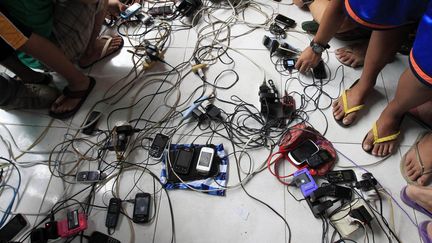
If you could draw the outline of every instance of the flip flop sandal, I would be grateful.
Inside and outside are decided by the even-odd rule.
[[[400,166],[401,173],[403,177],[407,182],[407,183],[417,185],[417,180],[416,182],[417,179],[424,175],[432,173],[432,169],[430,169],[426,170],[424,166],[423,160],[421,159],[418,147],[418,143],[422,140],[424,136],[428,134],[428,132],[427,132],[420,134],[417,138],[415,142],[411,147],[410,150],[413,148],[416,154],[416,159],[420,166],[421,170],[421,174],[414,180],[412,180],[407,176],[406,171],[406,162],[405,164],[407,153],[404,154],[401,161]]]
[[[89,78],[90,82],[88,87],[86,90],[78,91],[71,91],[67,86],[63,91],[63,95],[67,98],[76,99],[80,99],[79,103],[71,110],[63,112],[57,113],[51,110],[50,109],[49,115],[54,118],[61,119],[65,119],[70,117],[74,115],[80,108],[94,87],[96,83],[95,79],[89,76]]]
[[[429,236],[427,230],[427,225],[432,222],[432,221],[424,221],[419,224],[418,228],[421,238],[424,243],[432,243],[432,239]]]
[[[344,51],[350,53],[354,55],[353,52],[354,54],[354,48],[358,48],[358,45],[361,45],[361,43],[357,43],[355,44],[349,45],[345,47],[347,49]],[[343,62],[339,57],[339,55],[335,55],[336,59],[342,64],[349,67],[353,67]],[[358,65],[352,68],[354,68],[360,67],[364,66],[364,57],[363,60],[363,64],[359,65]]]
[[[426,215],[431,218],[432,218],[432,213],[421,206],[414,201],[408,196],[406,192],[407,186],[406,186],[404,187],[403,187],[400,193],[400,197],[403,202],[410,207]]]
[[[374,138],[373,140],[373,144],[374,145],[386,142],[395,141],[398,137],[400,135],[400,131],[397,132],[393,134],[383,137],[379,137],[378,135],[378,131],[376,123],[376,121],[373,125],[372,131],[373,133]],[[370,150],[365,150],[363,149],[366,152],[370,154],[373,149],[373,146],[372,147]],[[362,148],[363,148],[364,141],[366,140],[367,134],[366,134],[362,142]]]
[[[359,81],[359,79],[357,79],[350,87],[349,89],[343,91],[342,96],[341,94],[342,99],[342,103],[344,112],[344,116],[340,119],[339,120],[335,117],[333,116],[335,120],[339,125],[343,127],[347,127],[351,125],[351,124],[346,125],[346,124],[343,123],[343,119],[349,114],[364,109],[365,105],[363,104],[359,105],[354,107],[348,108],[347,98],[347,94],[346,91],[347,91],[354,87]]]
[[[99,39],[107,39],[107,40],[103,48],[100,56],[99,59],[98,59],[87,65],[78,65],[81,69],[85,69],[90,67],[96,63],[116,53],[123,48],[124,44],[124,42],[123,38],[118,48],[110,53],[108,55],[107,52],[108,48],[109,48],[112,41],[113,37],[104,35],[104,36],[99,37]]]

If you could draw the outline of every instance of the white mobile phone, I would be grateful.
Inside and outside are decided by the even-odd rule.
[[[125,11],[120,13],[120,16],[124,19],[126,19],[136,14],[138,10],[140,10],[142,6],[141,5],[140,3],[134,3],[134,4],[128,7]]]
[[[315,154],[319,151],[319,147],[311,140],[310,139],[306,140],[298,146],[293,150],[288,153],[288,156],[291,161],[296,165],[300,165],[306,162],[308,158],[312,157]]]
[[[208,174],[211,168],[214,155],[214,149],[209,147],[202,147],[200,152],[196,168],[197,171],[204,174]]]

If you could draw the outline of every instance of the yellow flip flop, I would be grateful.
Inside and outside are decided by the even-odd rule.
[[[373,145],[379,144],[381,143],[393,141],[397,140],[398,136],[400,135],[400,131],[397,132],[393,134],[383,137],[379,137],[376,122],[373,125],[372,131],[373,133]],[[368,153],[371,153],[373,146],[372,147],[370,150],[363,150]],[[367,136],[367,133],[363,140],[362,145],[362,149],[365,140]]]
[[[357,79],[350,87],[349,89],[344,90],[341,96],[342,98],[342,102],[344,113],[344,114],[343,118],[339,119],[339,120],[334,117],[335,121],[340,125],[344,127],[347,127],[352,124],[349,124],[347,125],[343,123],[343,119],[349,114],[355,112],[356,112],[365,108],[365,105],[363,104],[349,108],[348,106],[347,97],[347,91],[351,89],[353,87],[358,83],[359,79]]]

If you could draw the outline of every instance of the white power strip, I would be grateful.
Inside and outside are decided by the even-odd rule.
[[[360,227],[359,223],[355,222],[352,217],[348,215],[350,211],[351,210],[364,206],[369,213],[369,214],[373,216],[373,214],[368,207],[364,204],[363,200],[358,200],[354,202],[351,202],[351,206],[349,205],[344,206],[339,212],[333,215],[330,219],[333,224],[338,231],[342,236],[343,237],[347,237],[358,229],[360,228]]]

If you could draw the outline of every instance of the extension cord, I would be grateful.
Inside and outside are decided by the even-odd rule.
[[[356,222],[356,220],[349,215],[348,214],[349,211],[353,209],[360,208],[358,207],[364,206],[371,216],[373,214],[368,207],[362,200],[359,200],[354,203],[352,202],[348,205],[344,206],[339,212],[333,215],[330,219],[337,230],[342,236],[343,238],[347,237],[354,232],[360,228],[360,224]]]

